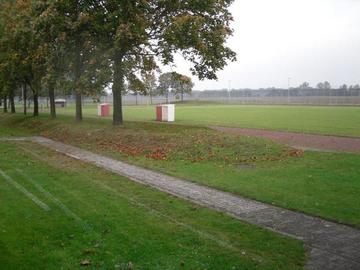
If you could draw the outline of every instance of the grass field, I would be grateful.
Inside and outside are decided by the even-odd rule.
[[[45,149],[34,144],[21,142],[16,143],[0,142],[0,268],[8,270],[23,269],[120,269],[124,270],[149,269],[302,269],[305,259],[304,248],[301,242],[243,223],[221,214],[140,185],[126,179]],[[1,125],[2,136],[10,134]]]
[[[237,127],[266,129],[312,133],[335,135],[360,137],[360,107],[320,106],[290,106],[256,105],[252,106],[246,105],[232,105],[202,104],[198,105],[186,104],[184,105],[176,105],[176,122],[179,124],[233,126]],[[133,121],[153,121],[155,117],[155,108],[152,106],[126,106],[124,110],[124,116],[126,120]],[[97,112],[96,105],[87,105],[84,109],[84,116],[96,116]],[[57,110],[61,114],[74,115],[74,108],[70,106],[69,108]]]
[[[360,227],[360,176],[360,155],[354,154],[310,152],[295,152],[289,148],[260,139],[233,136],[225,135],[203,127],[170,125],[145,122],[127,122],[124,127],[113,128],[110,124],[110,120],[90,119],[81,124],[75,124],[72,118],[64,116],[57,120],[51,122],[44,116],[38,119],[15,117],[0,117],[0,134],[7,135],[12,134],[17,135],[26,133],[31,134],[40,134],[96,152],[187,179],[196,182],[287,208],[305,212],[310,214]]]

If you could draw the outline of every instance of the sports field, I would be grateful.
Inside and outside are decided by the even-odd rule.
[[[303,243],[241,222],[227,216],[137,184],[127,179],[61,155],[32,143],[0,141],[0,216],[0,263],[7,269],[77,269],[81,267],[94,269],[302,269],[306,261],[306,253]],[[96,117],[96,106],[85,106],[83,123],[74,122],[74,108],[58,109],[58,119],[50,120],[46,111],[36,118],[19,114],[0,114],[0,137],[40,135],[114,158],[214,188],[274,205],[360,228],[360,177],[360,154],[301,151],[264,139],[225,134],[206,127],[212,125],[263,128],[360,137],[359,107],[315,107],[251,106],[204,104],[201,105],[177,105],[177,122],[173,124],[154,122],[154,107],[125,107],[125,125],[113,128],[110,118]]]
[[[192,104],[176,105],[176,123],[181,124],[231,126],[235,127],[267,129],[332,135],[351,136],[360,137],[360,107],[328,106],[291,106],[255,105],[251,106],[247,105],[230,105],[204,104]],[[153,121],[155,117],[155,110],[154,106],[125,106],[124,113],[125,119],[131,121]],[[97,105],[86,105],[84,108],[84,114],[88,117],[96,116],[97,112]],[[57,111],[61,114],[74,115],[74,108],[71,106],[65,109],[60,109]]]

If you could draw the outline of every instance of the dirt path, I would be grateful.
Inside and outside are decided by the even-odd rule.
[[[350,227],[327,221],[300,213],[276,207],[239,196],[234,195],[187,181],[145,169],[83,150],[79,148],[41,137],[29,137],[27,138],[19,138],[16,140],[26,140],[34,142],[76,159],[95,165],[99,167],[126,177],[136,182],[147,185],[162,191],[193,202],[200,205],[215,209],[228,214],[240,220],[263,227],[282,234],[302,240],[309,250],[309,259],[307,265],[307,269],[347,270],[360,269],[360,230],[355,229]]]
[[[298,133],[288,132],[273,131],[269,130],[253,129],[239,128],[228,127],[212,126],[211,128],[219,131],[233,134],[237,135],[241,135],[255,137],[260,137],[267,138],[279,143],[284,144],[300,149],[307,150],[328,151],[343,152],[356,153],[360,153],[360,138],[340,137],[336,136],[318,135]]]

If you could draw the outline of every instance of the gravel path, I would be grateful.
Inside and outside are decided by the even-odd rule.
[[[309,150],[328,151],[343,152],[356,153],[360,153],[360,138],[340,137],[336,136],[318,135],[298,133],[276,131],[256,129],[237,128],[229,127],[212,126],[211,128],[219,131],[233,134],[237,135],[241,135],[255,137],[261,137],[270,139],[279,143],[288,145],[298,149]]]
[[[150,186],[162,191],[184,199],[189,200],[197,204],[218,210],[226,213],[240,220],[263,227],[282,234],[304,241],[309,251],[309,259],[307,265],[307,269],[348,270],[360,270],[360,230],[306,215],[301,213],[283,209],[238,196],[223,192],[187,181],[165,175],[96,154],[68,145],[42,137],[29,137],[27,138],[17,138],[14,140],[25,140],[32,141],[66,155],[73,158],[92,164],[112,172],[119,174],[139,183]]]

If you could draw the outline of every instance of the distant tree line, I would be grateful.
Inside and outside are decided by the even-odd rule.
[[[319,82],[316,86],[315,88],[311,87],[309,83],[307,82],[302,83],[299,87],[293,88],[294,89],[317,89],[324,90],[322,89],[328,90],[333,89],[352,90],[358,90],[360,89],[360,85],[358,84],[348,86],[347,84],[344,84],[337,88],[333,88],[329,82],[327,81],[323,82]]]
[[[216,73],[230,61],[235,61],[235,53],[224,44],[232,32],[230,25],[232,18],[228,8],[234,0],[190,1],[141,0],[127,1],[106,0],[102,1],[58,0],[37,1],[29,0],[0,0],[0,98],[4,106],[4,113],[8,110],[7,105],[10,104],[10,111],[15,112],[14,96],[21,96],[25,101],[31,98],[33,105],[33,115],[37,116],[39,112],[38,96],[45,96],[49,98],[51,116],[56,118],[55,95],[74,95],[76,102],[76,120],[82,121],[82,96],[98,96],[104,94],[104,89],[112,88],[114,112],[112,124],[117,125],[123,123],[122,104],[122,95],[126,92],[154,95],[154,90],[165,94],[176,91],[181,96],[192,88],[192,83],[187,76],[176,73],[162,74],[156,87],[154,80],[160,65],[170,65],[174,63],[174,55],[179,54],[192,64],[191,73],[202,79],[216,79]],[[27,113],[26,101],[24,103],[24,113]]]
[[[290,89],[284,88],[277,88],[273,87],[256,89],[231,89],[229,92],[229,89],[214,90],[196,91],[197,97],[230,97],[251,97],[284,97],[288,96],[294,97],[299,96],[360,96],[360,85],[358,84],[348,86],[344,84],[337,88],[333,88],[328,81],[317,83],[316,87],[311,87],[307,81],[303,83],[297,87],[291,87]]]

